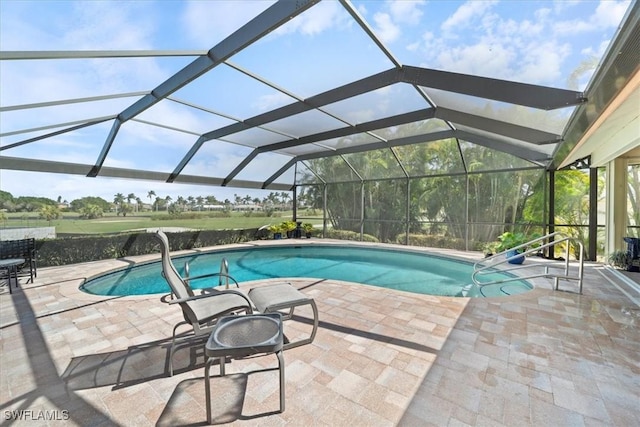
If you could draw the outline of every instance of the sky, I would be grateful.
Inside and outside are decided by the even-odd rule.
[[[511,1],[354,1],[353,5],[399,63],[430,68],[576,90],[586,89],[594,68],[606,50],[628,8],[630,1]],[[104,166],[171,172],[196,140],[198,135],[295,101],[391,68],[394,64],[378,50],[337,1],[325,0],[229,59],[233,64],[265,78],[284,92],[257,82],[230,66],[220,66],[174,94],[177,98],[224,114],[215,115],[164,100],[122,126]],[[174,50],[207,51],[272,4],[267,1],[150,1],[34,1],[0,0],[0,51],[89,50]],[[0,107],[151,90],[192,61],[194,57],[0,61]],[[146,181],[0,170],[0,189],[16,196],[34,196],[68,200],[95,195],[111,201],[116,193],[133,193],[144,200],[149,190],[161,197],[213,196],[233,199],[235,194],[264,198],[270,191],[188,185]],[[72,103],[60,106],[0,111],[0,146],[6,146],[53,130],[15,133],[22,130],[118,114],[136,101],[135,96],[94,102]],[[90,164],[94,164],[111,128],[111,121],[54,137],[3,150],[0,155]],[[252,150],[251,140],[273,138],[275,134],[257,128],[232,140],[207,142],[182,173],[223,178]],[[392,88],[385,88],[357,108],[348,103],[328,107],[356,122],[415,108],[411,99],[398,92],[396,104],[386,101]],[[237,179],[263,181],[287,162],[289,156],[273,153],[258,156]],[[272,124],[277,131],[296,136],[300,129],[316,132],[337,127],[333,119],[310,113],[295,120]],[[293,183],[294,173],[289,170],[278,182]],[[166,127],[150,126],[147,122],[161,123]]]

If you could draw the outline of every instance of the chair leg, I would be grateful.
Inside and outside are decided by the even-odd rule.
[[[206,407],[206,411],[207,423],[210,424],[212,423],[211,406],[211,402],[210,379],[210,368],[213,358],[207,358],[205,369],[205,391]]]
[[[313,327],[309,337],[298,341],[288,343],[284,345],[283,349],[286,350],[308,344],[313,342],[315,338],[319,324],[319,318],[317,306],[314,300],[312,299],[307,303],[311,305],[313,312]]]
[[[314,323],[312,332],[310,337],[310,341],[308,342],[313,342],[314,339],[319,325],[319,317],[318,310],[316,305],[315,300],[311,300],[311,304],[314,316]]]
[[[284,412],[285,408],[285,369],[284,364],[283,351],[281,350],[276,353],[278,360],[279,373],[280,389],[280,412]]]
[[[220,370],[220,374],[221,376],[225,376],[225,370],[226,358],[227,357],[223,356],[219,358]]]
[[[173,355],[175,350],[176,340],[176,332],[178,327],[188,323],[183,321],[175,325],[173,329],[172,340],[169,357],[169,372],[170,376],[173,376]]]

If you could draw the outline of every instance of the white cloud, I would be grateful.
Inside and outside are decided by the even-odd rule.
[[[630,4],[628,1],[601,0],[593,14],[586,19],[576,19],[559,21],[555,23],[554,28],[556,34],[565,36],[600,31],[604,29],[617,27],[620,23]]]
[[[228,36],[272,5],[273,1],[243,1],[241,5],[236,1],[201,1],[197,0],[185,2],[186,7],[181,19],[185,32],[192,41],[201,48],[206,49],[210,48]]]
[[[145,3],[131,2],[121,2],[118,7],[114,7],[110,2],[79,2],[74,4],[73,13],[60,22],[59,33],[63,34],[60,42],[64,45],[58,48],[79,50],[86,49],[148,49],[152,47],[151,39],[155,30],[155,25],[152,19],[153,15],[149,16]]]
[[[397,39],[400,35],[400,29],[393,22],[390,15],[386,13],[376,13],[374,16],[374,21],[376,24],[376,33],[384,43],[391,43]]]
[[[393,1],[387,1],[390,13],[394,21],[411,25],[414,25],[419,23],[422,17],[423,13],[420,7],[427,3],[424,1],[395,0]]]
[[[591,17],[590,20],[596,27],[601,28],[617,27],[620,23],[630,4],[630,1],[623,1],[601,0],[595,12]]]
[[[293,102],[292,98],[285,94],[280,92],[275,92],[275,93],[267,95],[262,96],[251,106],[262,112],[270,110],[289,103]]]
[[[444,32],[458,31],[462,28],[473,25],[476,17],[481,16],[494,5],[497,1],[473,1],[473,0],[465,3],[456,10],[457,11],[442,23],[441,28]]]
[[[512,62],[515,56],[514,52],[502,45],[493,45],[482,43],[450,49],[441,52],[438,56],[438,62],[444,69],[456,72],[464,73],[496,78],[502,78],[507,79],[513,76]]]
[[[335,26],[341,25],[345,24],[340,4],[336,2],[331,1],[329,2],[320,2],[301,14],[297,17],[275,30],[273,34],[279,35],[298,32],[304,35],[311,36],[322,33]]]
[[[560,66],[570,51],[570,46],[566,44],[560,45],[552,41],[545,43],[534,43],[526,49],[528,53],[512,78],[514,80],[539,84],[546,84],[551,85],[556,81],[561,80],[563,77]]]

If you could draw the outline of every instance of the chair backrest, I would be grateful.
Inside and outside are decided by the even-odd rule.
[[[163,275],[174,293],[178,299],[188,298],[195,295],[193,292],[180,275],[174,265],[171,259],[169,243],[166,235],[163,231],[159,230],[154,235],[159,240],[162,258],[162,267]]]

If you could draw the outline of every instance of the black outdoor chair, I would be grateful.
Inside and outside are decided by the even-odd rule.
[[[35,238],[28,238],[26,239],[2,241],[0,243],[0,259],[13,259],[20,258],[26,260],[23,264],[17,267],[17,275],[23,277],[29,277],[29,281],[33,283],[34,278],[37,277],[37,256],[35,242]],[[1,275],[6,272],[0,272]]]

